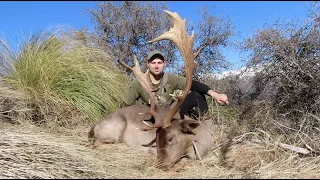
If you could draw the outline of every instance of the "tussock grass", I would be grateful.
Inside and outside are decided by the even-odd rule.
[[[125,74],[115,66],[111,53],[103,51],[97,47],[82,43],[74,38],[73,33],[56,28],[58,29],[48,30],[37,33],[22,41],[18,52],[14,52],[2,39],[0,42],[1,58],[3,59],[2,68],[7,69],[6,74],[3,78],[4,83],[25,93],[28,98],[30,107],[38,111],[39,119],[46,121],[53,118],[62,119],[76,109],[81,112],[87,120],[96,121],[117,108],[122,100],[122,94],[127,84],[127,80]],[[49,116],[53,113],[56,116]],[[62,123],[64,126],[67,122]]]
[[[20,123],[20,120],[26,121],[31,119],[31,109],[28,108],[26,103],[25,100],[25,95],[19,91],[11,89],[3,84],[4,83],[0,83],[0,122],[9,122],[14,124],[15,123]]]

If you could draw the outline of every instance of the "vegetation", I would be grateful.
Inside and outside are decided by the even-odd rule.
[[[109,2],[103,2],[99,4],[97,9],[92,9],[87,11],[96,25],[96,30],[95,34],[100,37],[96,42],[102,46],[111,48],[117,62],[118,58],[128,64],[132,63],[132,53],[134,53],[141,62],[140,64],[144,65],[145,59],[151,50],[156,49],[162,50],[168,61],[168,69],[176,73],[179,72],[183,74],[184,69],[179,66],[180,57],[177,53],[177,48],[169,41],[163,41],[158,43],[148,44],[148,41],[158,36],[163,32],[172,26],[168,16],[162,11],[167,9],[165,2],[131,1],[122,2],[118,1],[111,1]],[[221,47],[225,47],[228,43],[230,38],[233,34],[233,27],[230,20],[226,18],[220,18],[211,14],[208,8],[203,8],[199,11],[201,14],[201,18],[195,25],[187,20],[187,32],[196,31],[195,43],[199,46],[193,51],[201,51],[196,61],[200,64],[195,73],[195,78],[200,78],[201,75],[207,72],[220,70],[229,66],[222,53]]]
[[[248,102],[246,109],[251,111],[243,112],[244,115],[248,112],[255,111],[262,106],[252,108],[254,102],[264,101],[270,108],[266,109],[273,117],[275,121],[270,121],[275,127],[275,133],[284,135],[292,143],[300,144],[312,150],[318,151],[319,147],[316,142],[318,141],[320,108],[319,110],[320,94],[320,77],[319,73],[320,65],[319,61],[320,43],[320,16],[318,3],[314,2],[310,10],[309,18],[303,23],[295,22],[285,23],[276,22],[273,26],[269,26],[257,31],[251,38],[247,38],[242,45],[243,50],[251,52],[247,62],[248,67],[259,66],[263,67],[261,71],[252,79],[252,88],[249,98],[243,99]],[[264,124],[260,122],[258,126]]]
[[[156,179],[161,178],[240,178],[259,178],[263,179],[284,178],[319,178],[320,169],[319,164],[320,159],[319,156],[312,157],[306,156],[304,157],[292,152],[284,150],[277,145],[277,139],[269,138],[264,132],[243,134],[235,137],[234,141],[224,159],[220,158],[222,153],[219,144],[226,143],[225,131],[228,131],[228,127],[224,125],[216,125],[212,126],[212,132],[215,138],[215,147],[211,153],[200,161],[184,159],[168,172],[155,167],[156,156],[141,152],[129,148],[123,144],[109,144],[107,148],[103,149],[94,149],[85,146],[87,145],[86,133],[83,133],[83,129],[69,130],[68,134],[49,133],[46,129],[40,128],[29,124],[13,125],[3,123],[0,129],[2,133],[0,137],[1,146],[0,165],[0,177],[3,178],[152,178]],[[257,141],[249,141],[246,139],[254,139]],[[256,144],[259,139],[262,143]]]
[[[231,22],[208,14],[206,9],[201,10],[202,18],[196,27],[188,23],[189,30],[195,30],[197,35],[196,43],[201,53],[197,61],[201,64],[196,77],[218,91],[228,94],[230,106],[220,106],[208,97],[209,111],[203,118],[211,120],[214,124],[211,128],[215,144],[211,153],[200,161],[183,159],[170,171],[163,171],[155,167],[156,156],[130,149],[123,144],[110,144],[104,149],[93,149],[87,146],[87,133],[93,123],[121,106],[123,92],[127,87],[130,76],[118,67],[117,60],[121,59],[127,63],[131,61],[131,53],[135,53],[141,61],[152,48],[168,49],[167,56],[173,66],[179,63],[179,57],[175,55],[176,49],[169,42],[146,44],[148,40],[152,39],[170,26],[162,10],[166,7],[165,3],[153,2],[100,2],[98,8],[88,11],[96,25],[97,32],[89,33],[85,30],[63,30],[59,29],[40,32],[23,41],[18,51],[13,51],[4,40],[0,40],[1,79],[0,86],[0,131],[4,133],[0,137],[0,178],[196,178],[319,178],[320,168],[319,122],[320,117],[319,104],[320,100],[319,49],[320,35],[319,30],[320,16],[317,1],[311,5],[309,19],[305,23],[291,22],[276,23],[258,30],[251,36],[239,44],[239,48],[251,53],[246,62],[247,68],[260,68],[260,72],[250,77],[244,73],[219,79],[201,76],[212,71],[212,66],[223,67],[227,64],[224,60],[219,48],[228,44],[228,38],[233,35]],[[298,152],[299,148],[309,153]]]
[[[59,29],[54,32],[50,31],[44,31],[33,36],[22,44],[20,52],[12,52],[6,44],[2,43],[2,50],[7,52],[3,54],[3,58],[7,64],[3,67],[7,67],[7,75],[3,77],[4,82],[16,89],[18,89],[28,96],[30,108],[36,109],[38,118],[34,120],[38,122],[56,118],[49,115],[54,111],[54,116],[60,120],[65,119],[63,116],[59,119],[60,113],[70,113],[70,108],[74,108],[81,112],[87,120],[96,121],[102,118],[105,114],[115,110],[119,107],[122,100],[122,94],[127,84],[126,77],[111,61],[112,57],[106,52],[98,48],[90,47],[78,42],[73,39],[73,33],[59,33]]]

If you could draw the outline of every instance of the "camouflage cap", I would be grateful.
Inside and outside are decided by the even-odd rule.
[[[147,59],[148,62],[153,56],[158,55],[162,56],[162,59],[164,62],[165,58],[165,57],[162,52],[158,51],[159,50],[156,50],[152,51],[148,54]]]

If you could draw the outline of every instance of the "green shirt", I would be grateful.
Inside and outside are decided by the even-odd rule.
[[[172,98],[169,94],[173,94],[174,91],[180,89],[180,90],[184,89],[184,88],[186,84],[186,78],[175,74],[167,73],[168,77],[167,81],[163,86],[163,77],[158,84],[153,84],[152,82],[152,88],[157,89],[155,94],[158,99],[160,95],[161,100],[162,98],[161,104],[156,103],[159,105],[163,105],[168,106],[172,104],[174,102]],[[130,105],[140,98],[146,103],[149,103],[149,96],[145,89],[140,84],[136,78],[135,80],[133,80],[129,88],[126,92],[124,98],[124,102],[128,105]],[[148,80],[151,82],[150,77]],[[161,88],[163,87],[164,89]],[[160,93],[163,92],[162,94]]]

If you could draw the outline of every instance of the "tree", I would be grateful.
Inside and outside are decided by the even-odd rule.
[[[320,67],[319,55],[320,49],[320,17],[319,8],[315,2],[311,9],[308,21],[299,26],[297,22],[291,22],[282,24],[278,21],[274,24],[257,31],[253,37],[246,39],[242,46],[243,50],[251,52],[247,65],[254,66],[262,65],[265,66],[262,72],[264,77],[260,80],[260,85],[263,84],[265,90],[272,88],[277,90],[272,100],[273,105],[282,113],[289,115],[296,120],[306,113],[320,113],[320,75],[319,71]]]
[[[147,44],[147,41],[151,40],[156,34],[160,34],[163,30],[169,28],[170,24],[169,19],[163,15],[163,11],[166,7],[162,2],[149,2],[127,1],[123,2],[119,1],[108,2],[103,2],[98,4],[98,9],[92,9],[88,11],[96,25],[95,27],[96,33],[100,38],[98,42],[100,45],[109,47],[113,52],[116,61],[121,60],[128,64],[132,64],[132,53],[136,55],[139,60],[143,62],[149,51],[155,49],[166,49],[166,56],[169,61],[175,59],[173,47],[170,42],[164,42],[152,44]]]
[[[204,74],[227,68],[229,67],[230,63],[226,61],[224,56],[222,53],[222,48],[227,46],[229,38],[234,35],[234,28],[230,20],[226,18],[219,18],[209,13],[210,8],[206,7],[202,7],[204,8],[200,8],[201,20],[197,23],[195,31],[196,31],[196,35],[195,44],[200,44],[196,49],[200,54],[196,60],[199,64],[199,67],[195,73],[196,77],[200,77]]]
[[[114,55],[116,60],[120,59],[129,64],[132,63],[132,54],[133,52],[144,65],[144,59],[150,50],[158,49],[164,52],[168,62],[168,66],[171,71],[175,71],[181,72],[183,68],[178,66],[181,59],[177,49],[171,41],[162,41],[158,43],[147,44],[148,41],[158,36],[165,31],[172,27],[172,23],[163,10],[167,9],[165,2],[147,2],[130,1],[114,2],[101,2],[96,9],[92,9],[87,11],[91,16],[96,25],[96,33],[100,36],[99,43],[103,46],[107,46],[114,50]],[[214,16],[209,14],[207,9],[201,9],[201,19],[195,27],[187,21],[188,34],[192,29],[196,31],[195,43],[199,47],[194,49],[194,52],[199,52],[199,57],[195,60],[199,62],[199,67],[196,72],[196,76],[224,67],[228,65],[219,48],[221,46],[225,46],[229,37],[233,34],[233,30],[229,21],[225,23],[224,19],[219,19]]]

